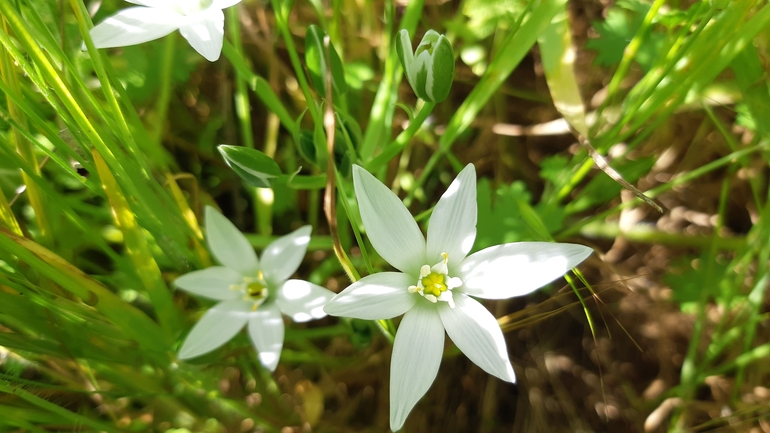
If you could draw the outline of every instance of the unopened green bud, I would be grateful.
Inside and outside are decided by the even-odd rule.
[[[407,30],[400,30],[396,39],[396,50],[408,81],[416,95],[420,98],[428,102],[438,103],[446,99],[451,88],[454,74],[454,60],[452,47],[446,37],[430,29],[426,33],[414,53],[411,49],[411,40]]]

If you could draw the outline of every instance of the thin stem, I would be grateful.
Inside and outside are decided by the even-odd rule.
[[[353,283],[359,279],[357,272],[347,256],[340,242],[337,224],[336,201],[336,169],[334,159],[334,144],[336,121],[333,105],[333,91],[331,65],[330,61],[325,82],[327,101],[324,116],[324,125],[326,136],[327,165],[326,170],[327,175],[325,192],[324,197],[324,212],[326,216],[329,227],[335,254],[349,278]],[[326,59],[331,58],[330,53],[330,40],[328,34],[324,38],[324,47],[326,51]]]
[[[436,104],[432,102],[426,102],[412,121],[410,121],[408,127],[399,134],[394,141],[389,144],[382,152],[367,164],[367,170],[374,172],[386,164],[406,147],[411,139],[419,130],[427,118],[432,112]]]
[[[397,89],[400,84],[402,76],[397,55],[393,46],[393,25],[395,21],[396,5],[390,0],[385,2],[385,23],[384,38],[381,46],[387,54],[384,67],[383,78],[378,88],[369,116],[369,122],[365,132],[360,152],[361,158],[365,162],[372,158],[385,135],[385,131],[389,130],[394,110],[394,103],[397,97]],[[415,32],[418,22],[422,15],[424,0],[415,0],[408,2],[398,29],[406,29],[411,35]]]
[[[223,46],[223,52],[225,56],[231,63],[237,75],[243,79],[262,102],[272,112],[280,119],[281,123],[291,135],[296,135],[299,131],[296,122],[265,79],[252,71],[246,62],[226,39]]]
[[[163,137],[171,94],[171,81],[174,64],[174,58],[176,37],[173,35],[164,39],[163,53],[160,76],[159,94],[158,99],[156,104],[157,120],[152,133],[152,137],[156,146],[162,146]]]
[[[290,10],[290,6],[284,8],[284,5],[291,2],[282,2],[278,0],[270,0],[275,13],[276,24],[280,31],[286,45],[287,50],[299,84],[307,103],[308,110],[316,125],[324,124],[317,106],[315,104],[300,59],[293,41],[292,35],[288,26],[288,15]]]

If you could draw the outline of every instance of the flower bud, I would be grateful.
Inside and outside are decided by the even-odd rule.
[[[454,72],[454,60],[452,46],[444,35],[439,34],[433,30],[428,30],[413,54],[411,50],[411,41],[408,31],[404,29],[398,32],[396,40],[396,50],[408,81],[416,95],[427,102],[439,103],[447,98],[452,84]]]

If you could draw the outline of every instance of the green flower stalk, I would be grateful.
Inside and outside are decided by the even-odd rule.
[[[396,39],[396,50],[408,81],[417,96],[427,102],[437,103],[445,100],[449,96],[454,74],[454,59],[452,46],[445,36],[440,34],[433,30],[428,30],[413,54],[411,47],[411,39],[408,31],[404,29],[399,32]]]

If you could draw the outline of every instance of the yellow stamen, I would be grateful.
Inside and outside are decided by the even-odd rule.
[[[452,295],[452,290],[458,287],[462,286],[462,280],[457,277],[450,277],[448,266],[448,253],[441,253],[442,260],[432,266],[426,264],[421,266],[417,285],[412,285],[407,288],[410,293],[418,293],[427,300],[434,304],[440,301],[449,303],[450,308],[454,308],[455,304]]]

